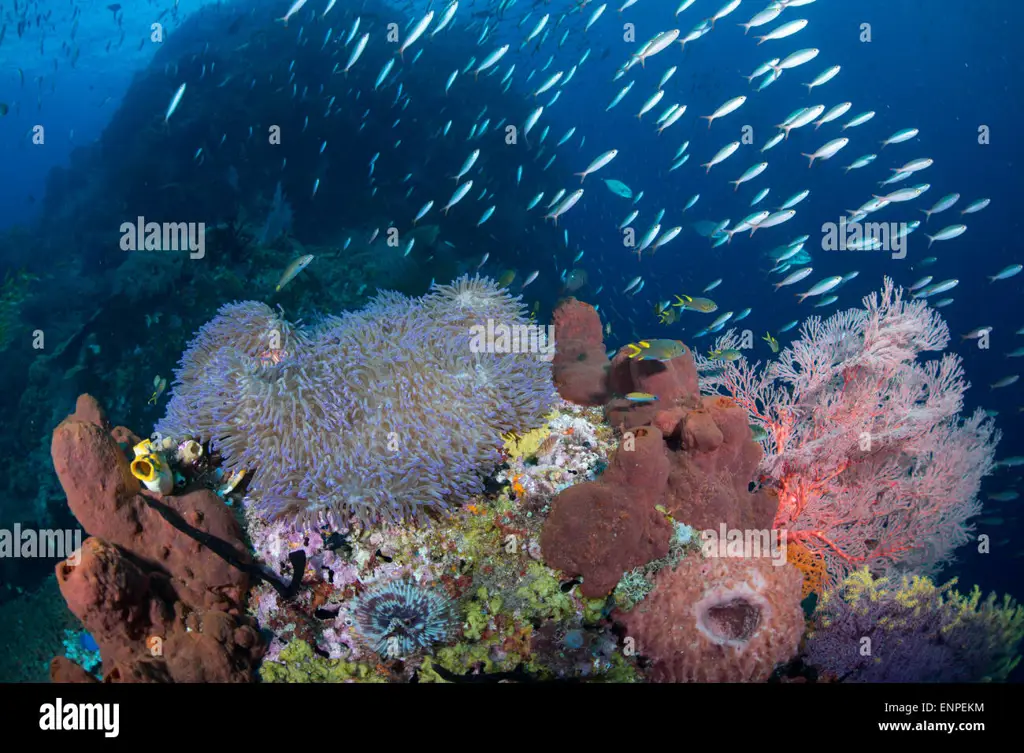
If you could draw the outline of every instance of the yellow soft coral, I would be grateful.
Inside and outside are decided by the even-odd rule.
[[[512,433],[503,436],[505,453],[512,459],[527,458],[536,453],[540,446],[551,434],[550,421],[557,417],[558,413],[554,411],[547,416],[543,425],[530,431],[524,435]]]
[[[850,574],[838,590],[825,593],[818,605],[818,629],[828,629],[832,623],[829,606],[834,599],[842,599],[855,612],[864,616],[877,611],[880,603],[896,604],[900,608],[878,618],[879,626],[896,633],[910,631],[931,621],[924,619],[930,612],[938,617],[939,631],[949,643],[970,654],[988,657],[989,665],[982,680],[1004,682],[1021,660],[1017,652],[1024,638],[1024,608],[1007,594],[1000,602],[993,592],[983,601],[980,589],[976,584],[968,594],[962,594],[955,589],[957,578],[937,586],[930,578],[918,575],[875,579],[866,567]]]

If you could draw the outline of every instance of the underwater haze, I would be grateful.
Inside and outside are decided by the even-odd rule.
[[[1024,524],[1022,520],[1024,313],[1019,193],[1023,6],[1003,0],[154,0],[140,2],[0,0],[0,360],[0,528],[85,531],[145,560],[134,545],[87,528],[80,490],[109,485],[60,464],[61,425],[89,393],[115,427],[134,504],[202,489],[225,520],[218,534],[281,578],[236,595],[267,643],[238,676],[193,679],[290,679],[293,663],[346,659],[356,679],[453,681],[460,674],[521,671],[516,652],[545,678],[625,680],[1018,681],[1024,610],[1001,597],[1024,592]],[[758,608],[793,617],[729,639],[740,653],[771,631],[794,645],[749,676],[707,654],[681,669],[672,642],[630,609],[644,598],[659,615],[670,589],[705,599],[701,577],[727,582],[735,573],[694,566],[698,530],[722,527],[789,532],[791,559],[773,570]],[[66,656],[97,678],[147,647],[82,622],[73,582],[55,581],[54,566],[71,552],[6,555],[0,535],[0,626],[32,623],[34,639],[0,666],[3,681],[45,680],[51,655]],[[842,605],[885,588],[931,608],[928,628],[881,611],[877,625],[900,624],[902,653],[921,651],[920,667],[882,657],[888,672],[843,660]],[[642,446],[673,468],[664,490],[622,476],[638,429]],[[495,563],[477,541],[496,532],[525,537],[522,563]],[[601,536],[625,519],[650,521],[631,541],[664,542],[636,551]],[[295,599],[309,615],[337,607],[339,616],[300,633],[284,616]],[[613,624],[647,637],[644,662],[621,657]],[[531,332],[533,342],[511,350],[494,323]],[[459,550],[465,563],[449,571],[422,553]],[[300,548],[319,572],[304,579],[287,553]],[[513,623],[519,628],[497,650],[485,643]],[[412,613],[426,629],[393,632]],[[913,633],[936,638],[916,650]]]

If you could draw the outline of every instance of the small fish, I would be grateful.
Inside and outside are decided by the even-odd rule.
[[[767,342],[773,353],[779,353],[779,344],[776,338],[772,336],[770,332],[766,332],[766,335],[762,339]]]
[[[630,401],[636,403],[647,403],[659,400],[659,398],[652,394],[644,392],[630,392],[625,395],[625,398]]]
[[[777,27],[765,35],[756,37],[759,45],[766,41],[773,40],[782,39],[797,33],[808,25],[808,21],[804,19],[793,20]]]
[[[767,430],[762,426],[758,424],[749,424],[749,428],[751,429],[753,440],[759,442],[769,439],[770,436]]]
[[[430,200],[421,208],[415,217],[413,221],[414,225],[427,214],[434,205],[434,201]]]
[[[709,351],[708,359],[712,361],[727,361],[731,362],[743,357],[742,352],[736,349],[720,349]]]
[[[1015,383],[1019,380],[1019,375],[1012,375],[1003,378],[994,383],[990,385],[990,390],[1005,387],[1011,385]]]
[[[405,49],[412,45],[422,35],[433,19],[434,13],[431,9],[425,15],[415,26],[410,32],[404,43],[400,46],[399,51],[400,58],[404,59],[403,54]]]
[[[888,145],[900,143],[907,141],[914,138],[919,134],[919,130],[915,128],[909,128],[898,131],[886,140],[881,142],[882,148]]]
[[[703,313],[712,313],[718,309],[718,305],[710,299],[704,298],[675,295],[678,302],[670,305],[684,309],[691,310]]]
[[[275,292],[279,291],[300,273],[304,269],[305,269],[315,257],[311,254],[306,254],[297,258],[290,263],[283,273],[275,288]]]
[[[607,179],[603,181],[611,192],[619,196],[629,199],[633,198],[632,190],[625,184],[620,181],[612,179]]]
[[[1014,456],[995,462],[994,467],[1018,467],[1024,465],[1024,456]]]
[[[994,282],[997,280],[1004,280],[1019,274],[1024,268],[1021,264],[1014,264],[1008,266],[994,276],[989,276],[990,282]]]
[[[803,280],[813,272],[813,268],[808,267],[794,271],[780,282],[775,284],[774,286],[776,290],[784,286],[787,286]]]
[[[820,295],[833,289],[842,282],[842,276],[832,276],[824,279],[815,284],[812,288],[805,293],[797,295],[801,304],[807,297]]]
[[[724,147],[707,163],[700,165],[706,167],[706,173],[710,173],[710,168],[722,162],[734,153],[740,146],[740,141],[734,141]]]
[[[182,83],[176,91],[167,109],[165,116],[165,122],[166,124],[179,105],[186,90],[186,83]],[[306,0],[302,0],[303,4]]]
[[[295,0],[295,1],[284,16],[275,20],[282,22],[287,26],[289,19],[299,11],[306,4],[307,0]],[[175,7],[177,7],[177,3],[175,3]]]
[[[641,340],[636,343],[631,343],[626,346],[628,358],[634,359],[640,356],[638,360],[648,360],[669,361],[688,352],[687,348],[681,341],[664,339]]]
[[[583,172],[575,173],[581,177],[581,183],[584,181],[586,176],[602,168],[612,161],[618,155],[618,150],[613,149],[605,152],[593,160],[587,168]]]
[[[992,331],[993,327],[989,326],[977,328],[966,334],[961,336],[962,340],[971,339],[978,339],[988,334]]]
[[[943,241],[952,239],[958,237],[964,233],[967,229],[966,225],[961,224],[959,225],[951,225],[941,230],[934,235],[925,235],[929,240],[929,249],[935,241]]]
[[[842,66],[836,65],[824,71],[811,82],[803,84],[803,85],[808,87],[808,93],[814,88],[828,82],[840,72]]]
[[[919,210],[926,214],[926,224],[930,219],[931,215],[937,213],[944,211],[956,204],[960,197],[960,193],[951,193],[937,201],[930,210]]]
[[[728,101],[717,109],[712,115],[699,117],[708,120],[708,128],[710,129],[714,120],[722,117],[733,112],[743,105],[747,98],[745,95],[740,95]]]
[[[834,156],[839,151],[845,147],[849,142],[849,138],[837,138],[827,143],[811,154],[803,153],[801,155],[810,158],[809,167],[812,167],[815,160],[827,160]]]
[[[1019,498],[1019,493],[1012,490],[1009,490],[988,495],[988,499],[999,502],[1004,502],[1013,501]]]
[[[160,396],[163,394],[167,387],[167,380],[157,375],[152,382],[155,390],[148,402],[150,404],[156,404]]]
[[[968,205],[965,209],[961,211],[961,215],[974,213],[980,211],[989,205],[992,199],[984,198],[975,201]]]

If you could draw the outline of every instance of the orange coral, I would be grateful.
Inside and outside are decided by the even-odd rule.
[[[826,565],[823,557],[818,552],[813,552],[800,542],[791,540],[787,544],[787,560],[803,573],[803,587],[801,599],[807,598],[812,592],[821,595],[827,576]]]

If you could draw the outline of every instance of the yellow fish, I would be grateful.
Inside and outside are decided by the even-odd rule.
[[[653,402],[659,400],[659,398],[653,394],[642,392],[631,392],[625,395],[626,399],[632,402],[641,403]]]
[[[776,338],[771,335],[770,332],[766,332],[766,335],[762,339],[768,343],[773,353],[779,353],[779,344]]]
[[[677,310],[670,308],[666,308],[658,312],[659,320],[662,324],[670,325],[679,320],[679,313]]]
[[[734,349],[721,349],[717,350],[710,350],[708,356],[710,360],[716,360],[735,361],[742,357],[742,353],[738,350]]]
[[[632,359],[639,356],[639,360],[648,360],[669,361],[687,352],[687,348],[681,341],[664,339],[653,339],[640,341],[626,345],[627,356]]]
[[[290,263],[283,273],[275,288],[275,292],[279,291],[300,273],[304,269],[305,269],[314,258],[313,254],[306,254],[297,258]]]
[[[704,313],[710,313],[715,311],[719,308],[714,301],[706,298],[696,298],[688,296],[682,296],[676,295],[677,303],[673,303],[672,306],[687,309]]]
[[[155,404],[166,389],[167,385],[167,380],[162,378],[158,375],[153,379],[153,384],[156,389],[147,404]]]

